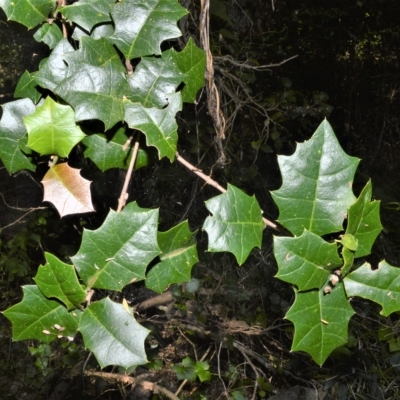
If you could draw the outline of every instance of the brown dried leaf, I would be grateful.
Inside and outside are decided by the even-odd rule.
[[[44,188],[44,197],[43,201],[51,202],[55,207],[59,213],[61,217],[71,214],[75,214],[91,212],[95,211],[91,199],[90,186],[91,182],[83,178],[82,177],[79,172],[80,170],[69,167],[67,163],[62,163],[51,167],[44,177],[42,181]]]

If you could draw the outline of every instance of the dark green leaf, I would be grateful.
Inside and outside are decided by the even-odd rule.
[[[138,58],[148,55],[157,55],[161,54],[160,46],[163,41],[175,38],[180,37],[181,33],[177,26],[177,21],[188,12],[175,0],[122,0],[113,7],[111,12],[115,25],[115,32],[111,39],[124,55],[128,59]]]
[[[51,97],[47,97],[42,105],[37,107],[35,112],[28,116],[24,117],[24,123],[28,132],[28,146],[42,155],[50,154],[62,157],[68,157],[70,150],[86,136],[75,123],[75,114],[71,107],[65,105],[61,105],[55,102]]]
[[[232,185],[228,185],[228,189],[226,193],[212,198],[205,203],[207,208],[212,214],[204,222],[203,228],[207,233],[209,238],[208,251],[215,252],[228,251],[234,254],[239,264],[243,264],[254,247],[261,247],[262,233],[264,226],[259,205],[255,197],[251,197],[247,195],[239,189]]]
[[[356,199],[352,191],[351,184],[359,159],[347,156],[340,146],[329,123],[325,120],[320,125],[310,140],[298,146],[296,152],[291,156],[279,156],[278,160],[283,180],[282,188],[271,193],[279,208],[280,216],[278,221],[295,235],[301,235],[304,229],[319,235],[329,234],[343,229],[342,224],[347,215],[347,210]]]
[[[168,232],[158,232],[158,243],[162,253],[160,257],[161,261],[152,268],[147,275],[145,283],[147,287],[157,292],[162,293],[170,284],[190,281],[191,275],[191,270],[194,264],[198,262],[195,236],[197,232],[190,232],[188,222],[185,221],[180,224],[172,228]]]
[[[103,22],[111,21],[110,13],[110,9],[111,5],[115,4],[115,0],[80,0],[80,1],[68,6],[60,7],[59,11],[69,20],[84,28],[85,30],[89,32],[92,30],[93,26]]]
[[[63,263],[55,256],[49,253],[45,253],[45,256],[47,263],[40,266],[34,280],[44,295],[49,298],[55,298],[64,303],[69,310],[80,307],[78,306],[86,300],[86,292],[79,283],[74,266]]]
[[[31,114],[35,111],[35,106],[30,99],[22,99],[2,105],[3,113],[0,123],[0,139],[1,143],[0,150],[0,156],[7,171],[11,174],[22,169],[35,170],[35,166],[30,161],[22,152],[20,146],[20,141],[26,136],[27,132],[23,122],[23,118]]]
[[[349,303],[345,294],[343,285],[340,281],[332,290],[329,294],[325,294],[323,290],[314,290],[306,292],[297,292],[295,302],[286,315],[285,318],[293,322],[295,329],[295,333],[292,346],[292,351],[304,351],[310,354],[317,364],[322,365],[333,350],[347,342],[348,332],[348,323],[354,312]]]
[[[287,237],[274,237],[274,254],[278,264],[278,274],[275,276],[282,280],[298,286],[299,290],[303,291],[315,288],[318,289],[325,283],[331,270],[341,265],[342,261],[337,252],[337,245],[334,243],[329,244],[320,237],[306,230],[305,230],[301,236],[293,238]]]
[[[385,261],[381,261],[377,270],[372,270],[370,264],[366,263],[350,274],[344,280],[344,284],[348,297],[358,296],[376,302],[382,306],[381,315],[387,316],[396,311],[400,311],[400,269],[392,266]]]
[[[196,379],[195,363],[191,359],[190,357],[185,357],[182,361],[182,363],[175,365],[173,368],[178,378],[178,379],[182,380],[186,379],[190,381],[195,381]]]
[[[2,313],[13,323],[13,340],[17,341],[29,339],[36,339],[48,343],[58,337],[64,337],[73,338],[77,331],[81,312],[77,310],[70,312],[59,302],[45,297],[36,285],[28,285],[22,287],[24,294],[23,300]]]
[[[111,210],[102,226],[94,231],[84,230],[82,243],[78,253],[71,258],[81,277],[88,287],[101,288],[112,290],[120,290],[130,282],[142,280],[145,278],[145,272],[148,265],[160,252],[157,241],[158,210],[150,210],[139,208],[135,202],[127,205],[121,213],[117,213]]]
[[[63,39],[63,35],[59,27],[55,23],[49,24],[50,23],[45,23],[37,30],[33,37],[34,37],[36,41],[40,42],[42,41],[49,46],[50,49],[54,49],[59,42]]]
[[[16,21],[24,25],[30,29],[34,27],[49,18],[51,13],[55,8],[56,4],[56,0],[0,0],[0,6],[5,12],[8,19]]]
[[[37,104],[41,97],[41,93],[37,89],[37,84],[35,78],[27,71],[25,71],[19,80],[16,87],[14,94],[14,98],[27,98],[31,100],[35,104]]]
[[[123,305],[112,302],[108,297],[104,299],[91,304],[84,312],[80,321],[79,330],[82,334],[84,340],[85,346],[91,350],[102,368],[111,365],[115,365],[129,368],[147,363],[146,353],[144,347],[144,341],[147,336],[149,331],[136,322],[132,312],[128,310]]]
[[[165,156],[174,161],[178,137],[177,132],[177,125],[175,116],[182,108],[182,101],[180,93],[175,93],[169,96],[169,105],[165,108],[161,110],[157,108],[146,108],[138,103],[133,103],[129,101],[125,101],[125,120],[131,128],[137,129],[143,132],[146,136],[148,146],[155,146],[158,150],[160,159]]]

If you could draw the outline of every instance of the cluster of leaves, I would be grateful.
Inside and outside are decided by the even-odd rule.
[[[39,72],[25,72],[17,86],[15,96],[25,98],[5,104],[0,125],[0,138],[4,143],[0,150],[0,157],[10,173],[23,169],[34,170],[33,153],[65,158],[79,142],[86,146],[85,154],[103,171],[114,167],[127,168],[134,151],[126,144],[134,129],[145,135],[147,145],[140,149],[136,167],[147,164],[148,146],[156,148],[159,158],[175,159],[178,135],[175,117],[184,102],[194,102],[198,90],[203,84],[205,55],[190,39],[180,53],[171,48],[162,52],[160,43],[181,36],[175,23],[187,13],[175,0],[126,0],[116,3],[110,0],[89,1],[83,0],[56,9],[56,1],[33,0],[16,2],[0,0],[7,16],[31,27],[42,24],[34,36],[49,45],[53,53],[40,64]],[[333,350],[346,342],[348,322],[353,313],[347,297],[358,296],[370,299],[382,305],[384,316],[400,309],[397,270],[383,261],[375,272],[367,263],[352,272],[355,258],[367,255],[381,229],[379,218],[379,202],[371,201],[371,183],[367,184],[357,200],[350,188],[358,160],[344,154],[328,122],[324,121],[310,141],[300,145],[294,156],[278,158],[284,185],[272,195],[281,212],[279,222],[296,237],[275,237],[274,251],[279,267],[278,278],[298,286],[295,303],[286,315],[295,325],[293,349],[307,351],[321,365]],[[107,298],[91,303],[88,295],[92,289],[121,290],[130,283],[143,280],[148,288],[160,293],[171,284],[189,281],[193,264],[198,261],[195,236],[185,221],[165,232],[158,232],[158,210],[142,209],[133,201],[120,212],[110,211],[102,226],[94,231],[84,230],[80,250],[71,258],[72,264],[66,264],[53,255],[45,253],[46,264],[40,266],[34,279],[36,284],[23,287],[23,301],[3,313],[13,323],[13,340],[39,339],[46,344],[57,338],[72,341],[79,331],[87,348],[91,349],[101,366],[114,365],[130,368],[147,362],[144,344],[148,331],[135,320],[132,308],[125,302],[119,304]],[[255,247],[260,247],[264,225],[258,200],[229,184],[226,193],[207,200],[206,206],[210,213],[202,227],[208,233],[208,250],[212,252],[232,252],[241,266]],[[57,164],[55,158],[43,180],[46,199],[55,205],[61,216],[93,211],[88,182],[64,162]],[[77,51],[55,22],[48,23],[49,14],[59,17],[65,32],[67,19],[74,25],[73,38],[79,45]],[[99,119],[104,125],[105,132],[91,132],[83,122]],[[335,242],[329,243],[321,237],[342,231],[346,218],[348,222],[344,235]],[[196,364],[194,372],[197,376],[208,376],[207,367]],[[193,369],[188,360],[183,367]]]

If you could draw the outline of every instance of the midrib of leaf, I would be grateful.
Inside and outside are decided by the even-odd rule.
[[[162,261],[174,258],[186,252],[196,246],[194,243],[193,245],[186,247],[180,248],[170,252],[163,257],[160,257],[160,261],[161,259]]]

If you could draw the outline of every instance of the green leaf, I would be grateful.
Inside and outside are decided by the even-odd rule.
[[[352,251],[345,247],[342,248],[343,267],[341,268],[341,272],[343,276],[346,276],[351,269],[353,265],[354,261],[354,251]]]
[[[158,243],[162,253],[160,257],[161,261],[152,268],[147,275],[145,283],[147,287],[161,294],[170,284],[190,281],[191,275],[191,270],[194,264],[198,262],[195,236],[197,232],[190,232],[188,222],[185,221],[180,224],[172,228],[168,232],[158,232]]]
[[[89,37],[81,37],[81,49],[65,55],[65,59],[69,66],[68,76],[54,88],[54,92],[75,108],[77,121],[96,119],[103,121],[106,129],[110,129],[118,122],[123,120],[124,114],[123,97],[129,95],[129,86],[126,79],[125,70],[115,49],[105,38],[95,40]]]
[[[39,70],[34,77],[38,85],[42,87],[53,91],[66,77],[68,72],[68,67],[64,61],[66,54],[73,52],[74,48],[70,44],[66,38],[61,40],[50,54],[49,58],[42,60]]]
[[[110,12],[110,8],[115,2],[115,0],[81,0],[74,4],[68,6],[60,7],[59,10],[67,19],[75,23],[83,28],[89,32],[92,30],[93,26],[103,22],[111,21]]]
[[[203,228],[207,233],[209,238],[208,250],[212,252],[217,252],[228,251],[234,254],[239,264],[243,264],[254,247],[261,247],[262,234],[264,226],[259,205],[255,197],[251,197],[247,195],[239,189],[232,185],[228,185],[228,189],[226,193],[212,198],[205,202],[207,208],[212,214],[212,216],[208,216],[204,223]]]
[[[200,49],[196,45],[191,37],[184,49],[179,53],[172,49],[166,51],[162,54],[166,56],[171,55],[175,60],[177,66],[183,75],[183,79],[185,86],[182,91],[182,101],[191,103],[195,102],[197,93],[200,88],[204,86],[204,78],[206,63],[206,58],[204,50]]]
[[[382,229],[379,213],[380,205],[380,201],[371,201],[372,195],[372,184],[370,180],[362,191],[356,202],[349,208],[348,215],[348,223],[346,231],[346,234],[352,234],[358,241],[358,246],[355,252],[355,257],[362,257],[370,254],[372,246]]]
[[[133,103],[127,100],[125,102],[125,120],[131,129],[132,128],[142,131],[146,136],[148,146],[155,146],[158,150],[160,159],[165,156],[172,161],[174,160],[177,147],[178,134],[177,133],[177,125],[175,116],[182,108],[182,101],[180,93],[174,93],[169,96],[169,105],[165,108],[161,110],[156,108],[146,108],[138,103]]]
[[[343,285],[340,281],[332,290],[329,294],[324,294],[323,290],[318,291],[314,290],[306,292],[297,292],[295,302],[286,315],[285,318],[293,322],[295,328],[295,332],[292,347],[292,351],[304,351],[310,354],[317,364],[322,365],[333,350],[347,342],[348,332],[348,323],[354,312],[347,299],[344,290]]]
[[[77,310],[70,312],[59,302],[55,300],[51,300],[45,297],[36,285],[28,285],[22,287],[24,295],[22,301],[3,312],[3,313],[11,322],[13,326],[12,336],[15,341],[30,339],[36,339],[48,343],[58,337],[66,337],[70,338],[74,337],[77,331],[81,312]]]
[[[47,97],[42,105],[37,107],[35,112],[31,115],[24,117],[24,123],[28,132],[28,146],[42,155],[50,154],[62,157],[68,157],[70,150],[86,136],[75,123],[75,117],[73,109],[66,105],[61,105],[55,102],[51,97]]]
[[[35,170],[35,166],[30,161],[23,153],[20,147],[20,143],[26,135],[27,131],[23,123],[23,118],[31,114],[35,111],[35,106],[30,99],[23,99],[11,102],[2,105],[3,111],[2,117],[0,123],[0,139],[1,143],[0,150],[0,156],[4,165],[9,173],[11,174],[22,169]]]
[[[320,237],[306,230],[305,230],[301,236],[296,238],[284,237],[274,237],[274,254],[278,264],[278,272],[276,277],[282,280],[298,286],[299,290],[303,291],[316,288],[319,289],[326,281],[332,269],[342,265],[342,261],[337,252],[337,245],[334,243],[329,244]]]
[[[120,168],[127,169],[129,165],[132,155],[132,149],[129,145],[124,151],[123,147],[128,139],[125,133],[125,128],[118,128],[113,137],[109,141],[105,135],[95,134],[88,136],[83,140],[83,144],[87,147],[84,154],[94,162],[101,171],[105,171],[112,168]],[[151,156],[148,149],[139,148],[139,149],[135,165],[136,170],[149,164]]]
[[[42,95],[37,89],[37,83],[33,75],[26,71],[25,71],[18,81],[14,94],[14,98],[27,98],[31,100],[36,105],[40,99]]]
[[[79,330],[82,334],[84,340],[85,346],[91,350],[102,368],[111,365],[115,365],[128,368],[148,363],[144,347],[144,341],[150,331],[141,326],[134,318],[133,313],[129,312],[123,305],[112,302],[108,297],[104,299],[91,304],[83,313],[79,326]]]
[[[195,364],[191,358],[190,357],[186,357],[181,361],[183,362],[174,366],[173,365],[173,369],[177,375],[178,379],[182,380],[186,379],[192,382],[196,380],[196,377]]]
[[[8,19],[16,21],[24,25],[30,29],[34,27],[47,19],[55,8],[56,4],[56,0],[0,0],[0,6],[5,12]]]
[[[115,30],[114,35],[110,38],[127,59],[139,58],[148,55],[157,55],[161,54],[160,46],[163,41],[181,36],[181,32],[177,26],[177,21],[188,13],[176,0],[122,0],[113,7],[111,12],[115,25]]]
[[[117,213],[111,210],[102,226],[94,231],[84,230],[82,243],[78,253],[71,258],[82,279],[88,287],[102,288],[112,290],[121,290],[127,283],[144,279],[147,266],[160,252],[157,241],[158,210],[149,210],[141,208],[134,202],[127,205],[121,213]]]
[[[42,41],[49,46],[50,49],[54,49],[57,45],[63,38],[63,35],[60,28],[54,23],[50,24],[49,23],[45,23],[37,30],[33,37],[38,42]]]
[[[166,57],[164,52],[162,58],[148,57],[144,57],[135,69],[135,71],[128,79],[132,94],[128,98],[133,102],[141,103],[145,107],[156,107],[161,109],[168,104],[167,98],[171,94],[175,93],[176,89],[183,80],[183,75],[178,68],[172,57]]]
[[[366,263],[350,274],[344,280],[344,284],[348,297],[358,296],[376,302],[382,306],[381,316],[387,316],[396,311],[400,311],[400,269],[392,266],[385,261],[381,261],[377,270],[372,270],[370,264]]]
[[[279,209],[280,216],[278,221],[295,235],[301,235],[304,228],[318,235],[323,235],[343,230],[342,225],[350,205],[356,200],[351,187],[355,171],[359,162],[358,158],[346,156],[339,144],[329,123],[325,120],[320,125],[310,140],[300,145],[292,156],[279,156],[278,161],[283,179],[282,188],[271,193]]]
[[[346,248],[353,252],[357,250],[358,246],[358,241],[355,237],[354,235],[347,233],[339,240],[334,240],[337,242],[341,244]]]
[[[196,374],[199,378],[201,382],[208,381],[211,379],[211,374],[209,370],[209,366],[208,362],[204,361],[197,361],[195,365],[195,372]]]
[[[35,278],[34,277],[35,282],[45,296],[49,298],[55,298],[64,303],[68,310],[77,308],[86,300],[86,292],[79,283],[74,266],[66,264],[50,253],[45,253],[45,256],[47,263],[40,266]]]

